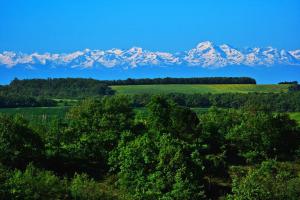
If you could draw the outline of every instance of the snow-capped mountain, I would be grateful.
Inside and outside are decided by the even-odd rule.
[[[241,65],[246,66],[261,66],[284,65],[300,65],[300,50],[287,51],[283,49],[277,49],[272,47],[262,48],[252,48],[238,49],[226,44],[216,45],[209,41],[199,43],[196,47],[184,52],[179,52],[174,54],[166,52],[156,52],[143,49],[139,47],[135,47],[128,49],[94,50],[87,49],[66,54],[55,54],[47,53],[43,54],[35,53],[31,54],[11,52],[5,51],[0,54],[0,66],[3,66],[7,68],[12,68],[15,66],[23,66],[29,69],[33,69],[42,66],[46,66],[52,68],[64,67],[77,68],[96,68],[100,67],[109,68],[114,68],[119,67],[124,69],[141,67],[142,66],[159,66],[163,67],[168,66],[193,66],[205,68],[219,68],[229,66]]]

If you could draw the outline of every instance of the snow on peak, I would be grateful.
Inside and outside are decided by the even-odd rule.
[[[52,67],[66,66],[73,68],[82,68],[105,67],[110,68],[117,67],[121,67],[125,69],[143,66],[176,66],[180,65],[191,66],[195,66],[209,68],[213,68],[224,67],[233,65],[260,66],[269,66],[277,64],[294,65],[300,65],[300,50],[287,51],[282,49],[278,49],[271,47],[261,48],[255,47],[257,48],[238,49],[226,44],[219,45],[219,46],[209,41],[205,41],[198,44],[196,47],[184,52],[179,52],[174,54],[166,52],[144,50],[140,47],[133,47],[129,49],[118,49],[116,48],[108,50],[94,50],[86,49],[82,51],[77,51],[70,53],[55,54],[47,53],[41,54],[37,53],[29,54],[6,51],[0,53],[0,66],[4,66],[8,68],[18,65],[23,65],[29,68],[37,67],[40,65],[46,65]]]
[[[204,42],[199,43],[196,48],[197,48],[197,49],[202,51],[206,49],[213,48],[214,44],[212,42],[208,41],[204,41]]]
[[[296,50],[292,51],[289,51],[289,53],[297,59],[300,60],[300,50]]]

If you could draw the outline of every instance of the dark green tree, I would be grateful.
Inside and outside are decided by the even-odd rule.
[[[43,144],[38,134],[34,133],[28,126],[28,122],[21,117],[20,116],[12,117],[0,115],[0,162],[5,165],[12,167],[22,168],[26,166],[30,162],[37,162],[40,160],[44,150]]]
[[[158,96],[153,98],[148,107],[150,113],[147,121],[148,131],[137,135],[131,132],[123,132],[121,139],[116,150],[111,153],[110,162],[112,169],[118,173],[118,185],[133,195],[135,199],[193,199],[201,199],[205,198],[203,186],[204,182],[203,177],[204,168],[202,162],[202,158],[199,153],[199,144],[197,138],[191,139],[196,133],[198,122],[193,112],[181,108],[164,98]],[[181,113],[177,116],[172,115]],[[174,122],[178,120],[178,124]]]
[[[99,169],[105,170],[109,152],[115,148],[122,132],[131,129],[134,118],[133,111],[127,98],[122,96],[114,96],[112,97],[107,97],[100,99],[91,99],[83,101],[80,105],[71,109],[67,116],[68,124],[63,132],[61,147],[61,151],[69,158],[74,160],[75,162],[95,165],[94,170]]]

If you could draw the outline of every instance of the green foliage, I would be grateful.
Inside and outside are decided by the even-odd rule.
[[[133,129],[134,113],[127,98],[120,96],[113,96],[99,99],[88,99],[84,101],[79,105],[72,108],[67,114],[65,120],[56,119],[48,129],[46,133],[43,137],[49,162],[49,164],[61,173],[65,173],[66,172],[71,175],[75,172],[84,172],[97,177],[103,176],[104,172],[108,170],[107,164],[108,154],[116,147],[122,131]]]
[[[116,145],[122,131],[130,129],[133,121],[133,111],[127,98],[120,96],[116,96],[108,98],[104,98],[100,100],[87,100],[77,107],[70,110],[67,117],[69,124],[68,128],[66,130],[65,135],[66,145],[70,145],[70,148],[76,148],[73,150],[83,154],[81,156],[93,160],[100,156],[105,158],[108,154]]]
[[[298,200],[300,195],[300,177],[295,175],[295,173],[284,165],[280,165],[280,164],[274,161],[264,161],[261,165],[254,169],[250,169],[244,177],[234,176],[233,181],[232,190],[233,194],[227,196],[227,199],[238,200],[258,200],[256,199],[265,200],[282,200],[286,199],[293,200]]]
[[[27,163],[37,161],[41,158],[41,154],[43,153],[43,145],[40,137],[29,128],[28,127],[28,122],[22,118],[18,116],[14,117],[4,116],[0,115],[0,162],[5,165],[13,167],[23,167],[27,165]]]
[[[113,190],[109,184],[96,181],[90,178],[85,174],[75,174],[73,178],[68,179],[57,176],[52,172],[36,168],[31,164],[29,164],[24,171],[16,170],[9,170],[5,167],[1,165],[0,168],[0,199],[11,200],[35,200],[33,199],[50,200],[54,199],[57,200],[64,199],[87,200],[130,200],[126,196],[115,190]]]
[[[68,189],[66,180],[61,180],[51,172],[47,171],[40,170],[31,165],[29,165],[24,172],[17,170],[14,173],[7,181],[7,186],[9,189],[9,193],[10,199],[31,200],[37,199],[46,200],[55,199],[59,200],[60,199],[66,199],[68,195]]]
[[[91,79],[71,78],[58,78],[56,79],[38,79],[20,80],[16,79],[12,81],[9,85],[0,88],[0,95],[9,96],[16,96],[20,95],[29,97],[33,97],[64,98],[77,98],[90,97],[102,95],[110,95],[114,93],[108,86],[99,81]]]
[[[9,169],[1,164],[0,165],[0,199],[3,199],[8,198],[9,194],[9,188],[7,184],[7,180],[11,177],[12,173]]]
[[[228,108],[243,109],[245,108],[249,110],[258,111],[288,112],[293,112],[300,111],[300,92],[286,93],[249,93],[245,94],[241,93],[225,93],[226,91],[225,89],[222,94],[210,94],[212,93],[202,94],[197,93],[189,94],[184,94],[185,88],[182,93],[172,93],[164,94],[165,97],[172,100],[179,105],[184,106],[191,107],[196,108],[194,107],[208,108],[214,106],[222,108]],[[137,107],[141,107],[145,106],[150,102],[152,94],[137,94],[135,95],[128,95],[133,99],[133,104]],[[152,89],[156,90],[155,87]],[[167,89],[169,88],[165,86]],[[177,90],[173,90],[173,92]]]
[[[119,169],[118,176],[119,178],[118,183],[122,189],[128,190],[137,199],[200,199],[203,197],[202,178],[202,168],[201,163],[196,162],[196,158],[192,158],[191,155],[195,149],[188,145],[186,146],[179,141],[166,134],[160,136],[153,133],[146,133],[127,143],[120,143],[117,150],[116,155],[111,156],[110,163]]]
[[[77,200],[114,200],[118,198],[112,194],[108,194],[102,191],[100,183],[95,181],[96,180],[91,179],[85,174],[75,174],[75,175],[70,184],[70,191],[72,198],[76,199]]]
[[[167,131],[168,126],[171,121],[170,116],[171,118],[171,113],[173,105],[168,100],[163,97],[159,96],[155,96],[147,106],[149,111],[150,112],[148,122],[149,120],[151,128],[160,131]]]
[[[300,125],[300,112],[296,112],[292,113],[289,113],[290,118],[295,120],[299,123],[297,124]]]
[[[188,144],[185,140],[195,134],[196,130],[189,132],[185,132],[184,127],[188,127],[189,130],[192,130],[187,123],[192,127],[196,127],[197,121],[186,121],[194,118],[194,113],[183,110],[169,102],[165,99],[160,97],[155,97],[148,106],[150,114],[149,122],[149,131],[138,135],[130,132],[124,132],[116,150],[111,153],[110,162],[112,169],[118,172],[118,184],[122,189],[126,189],[133,195],[135,199],[200,199],[204,198],[203,183],[203,166],[197,150],[198,145],[197,140]],[[186,118],[179,121],[183,126],[175,133],[176,124],[172,123],[173,118],[171,113],[184,113],[184,115],[176,117]]]
[[[73,107],[66,115],[55,109],[48,113],[53,117],[43,117],[43,122],[36,118],[28,118],[31,123],[18,116],[0,116],[0,199],[138,199],[186,200],[207,199],[216,199],[231,190],[229,175],[233,174],[233,183],[232,194],[226,198],[233,199],[295,199],[299,193],[299,178],[296,174],[296,161],[300,151],[300,132],[298,124],[286,114],[270,113],[269,109],[255,103],[261,100],[264,105],[273,97],[278,99],[273,101],[284,102],[284,98],[291,98],[287,102],[297,106],[300,101],[296,98],[300,95],[296,92],[285,94],[251,94],[244,96],[240,94],[225,95],[191,95],[185,100],[186,95],[174,94],[150,97],[148,94],[137,99],[117,95],[100,98],[88,99]],[[190,108],[182,106],[198,103],[238,107],[246,104],[242,110],[213,108],[195,113]],[[291,161],[292,167],[271,160],[255,168],[255,166],[266,159],[276,159],[280,161]],[[147,104],[147,108],[133,110],[131,100],[135,106],[138,101]],[[32,110],[37,115],[44,115],[41,109],[26,108],[26,112],[30,116]],[[24,170],[30,161],[47,170],[38,169],[30,165]],[[242,170],[228,170],[233,165],[239,165]],[[290,105],[282,105],[281,108],[288,109]]]
[[[147,78],[141,79],[135,79],[129,78],[125,80],[121,80],[101,81],[109,85],[143,85],[164,84],[256,84],[256,80],[248,77],[205,77],[195,78],[197,77],[191,78],[174,78],[169,77],[165,78],[157,78],[151,79]]]
[[[255,163],[268,158],[276,158],[284,160],[293,158],[300,143],[300,134],[295,121],[289,119],[288,115],[280,114],[273,114],[261,112],[257,112],[253,113],[249,111],[225,110],[213,109],[201,116],[201,121],[204,121],[203,126],[203,135],[204,143],[207,144],[207,152],[216,155],[223,155],[227,162],[234,164],[240,163],[242,158],[251,163]]]
[[[8,94],[6,93],[4,94],[0,94],[0,108],[7,108],[26,107],[30,107],[49,106],[47,107],[55,106],[57,105],[56,101],[50,99],[40,98],[31,97],[27,96],[13,95],[8,96]],[[1,92],[1,88],[0,90]]]
[[[300,143],[300,135],[295,121],[289,119],[287,115],[281,114],[274,115],[262,113],[258,113],[254,114],[248,113],[250,114],[245,115],[241,123],[230,130],[226,137],[230,142],[234,142],[239,150],[241,155],[246,158],[250,162],[262,160],[269,158],[277,158],[281,159],[283,158],[287,159],[290,155],[294,155],[297,148]]]

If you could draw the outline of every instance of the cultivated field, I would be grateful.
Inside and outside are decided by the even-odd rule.
[[[113,90],[114,90],[119,94],[143,94],[147,93],[148,94],[177,93],[193,94],[198,93],[243,93],[256,92],[269,93],[273,92],[276,93],[283,92],[287,92],[289,85],[265,85],[243,84],[215,84],[211,85],[201,84],[167,84],[165,85],[133,85],[111,86]]]

